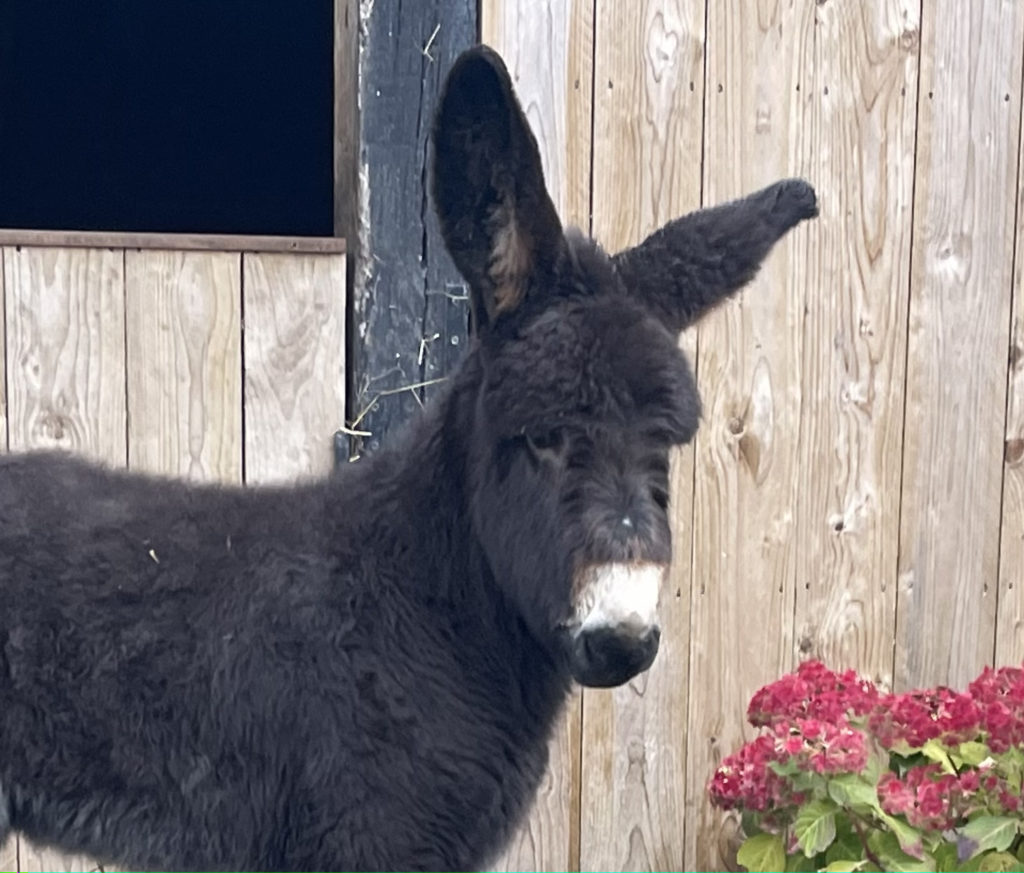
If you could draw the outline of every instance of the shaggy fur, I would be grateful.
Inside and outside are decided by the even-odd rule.
[[[39,842],[135,869],[477,869],[498,851],[527,809],[545,767],[547,739],[582,657],[573,644],[573,580],[581,568],[610,561],[668,562],[667,473],[669,448],[692,438],[700,415],[694,379],[676,344],[678,331],[747,281],[780,236],[816,211],[814,192],[804,181],[783,181],[746,199],[677,220],[632,250],[611,258],[579,234],[564,235],[544,186],[537,149],[500,58],[482,46],[463,55],[450,75],[435,126],[434,194],[447,244],[472,288],[475,340],[447,393],[397,445],[322,482],[275,488],[215,487],[115,471],[55,453],[11,456],[0,461],[0,843],[12,828]],[[610,673],[596,685],[622,680],[607,652]]]

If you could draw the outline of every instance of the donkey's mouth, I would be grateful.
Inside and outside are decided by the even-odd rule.
[[[609,687],[621,684],[650,667],[657,653],[660,640],[657,611],[660,588],[669,568],[661,563],[608,563],[585,568],[579,575],[573,621],[570,626],[571,639],[570,666],[573,677],[581,684],[598,687]]]

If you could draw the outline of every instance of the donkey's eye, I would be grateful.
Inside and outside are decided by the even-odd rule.
[[[545,433],[529,435],[524,435],[525,443],[531,454],[537,461],[560,462],[564,452],[565,444],[565,437],[562,431],[556,429]]]
[[[651,490],[651,496],[655,503],[663,510],[667,510],[669,503],[669,493],[663,488],[655,486]]]

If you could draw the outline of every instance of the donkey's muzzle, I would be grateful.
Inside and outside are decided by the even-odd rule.
[[[571,667],[574,678],[582,685],[593,687],[614,687],[622,684],[650,667],[658,651],[660,639],[660,629],[656,627],[649,628],[638,635],[622,629],[605,627],[577,633],[573,641]]]
[[[657,618],[659,592],[667,572],[667,565],[659,563],[613,563],[591,565],[579,573],[575,582],[577,593],[574,605],[574,616],[569,628],[571,632],[570,667],[573,677],[583,685],[605,687],[620,685],[650,667],[658,650],[660,634]]]

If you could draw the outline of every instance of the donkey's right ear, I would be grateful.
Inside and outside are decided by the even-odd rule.
[[[543,292],[564,243],[561,224],[545,186],[538,147],[514,93],[507,69],[497,53],[483,45],[462,53],[449,73],[433,127],[433,196],[445,242],[459,270],[470,284],[474,323],[478,331],[518,308],[528,296]]]

